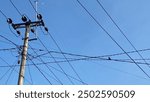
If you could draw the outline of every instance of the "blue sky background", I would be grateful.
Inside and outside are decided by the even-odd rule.
[[[94,56],[100,56],[118,53],[122,53],[122,51],[109,37],[95,22],[79,4],[76,0],[39,0],[38,8],[38,12],[42,14],[44,22],[49,29],[49,31],[57,42],[62,51],[65,52],[83,55]],[[149,0],[99,0],[114,20],[124,32],[128,38],[132,43],[138,50],[150,48],[149,44],[150,42],[150,28],[149,30],[150,25]],[[150,80],[135,64],[131,63],[125,63],[106,60],[91,60],[87,61],[77,61],[71,62],[77,72],[83,81],[88,84],[94,84],[98,85],[105,84],[144,84],[150,84]],[[125,51],[134,51],[134,50],[110,19],[99,5],[96,0],[79,0],[99,22],[110,34],[119,44]],[[8,67],[3,66],[13,65],[17,64],[18,58],[18,52],[17,47],[15,50],[9,51],[0,51],[0,57],[3,59],[0,59],[0,84],[17,84],[18,76],[19,66],[16,66],[15,69]],[[25,84],[49,84],[37,69],[32,65],[26,67],[25,79]],[[12,18],[14,23],[21,23],[21,17],[16,10],[12,5],[9,0],[1,0],[0,6],[0,10],[4,12],[6,16]],[[17,37],[12,34],[9,28],[5,17],[0,13],[0,34],[6,37],[18,45],[22,45],[23,43],[21,37]],[[28,0],[12,0],[21,13],[27,15],[33,22],[35,19],[35,12]],[[56,46],[47,34],[43,34],[40,28],[37,28],[38,36],[49,50],[59,51]],[[45,49],[38,40],[29,42],[31,46],[35,49],[38,54],[46,53]],[[54,77],[44,65],[36,65],[41,69],[45,75],[51,82],[53,84],[60,84],[54,79]],[[77,79],[79,79],[67,63],[60,63],[65,72],[70,75]],[[52,70],[62,82],[64,84],[71,84],[64,74],[57,71],[50,67]],[[0,49],[11,48],[15,48],[15,46],[4,39],[0,37]],[[54,61],[49,54],[40,57],[46,62]],[[124,54],[125,55],[114,56],[110,59],[129,59],[128,56]],[[146,65],[140,65],[142,69],[148,74],[150,75],[150,68]],[[144,51],[140,54],[146,59],[149,58],[150,51]],[[128,54],[134,59],[141,59],[137,53]],[[29,46],[28,53],[34,56],[36,55]],[[61,69],[57,65],[53,63],[54,64],[47,64],[56,68],[59,70]],[[83,84],[78,81],[71,78],[72,81],[76,84]],[[63,58],[62,54],[53,54],[53,56]],[[40,63],[39,58],[35,58],[37,59],[33,59],[34,63]],[[78,57],[66,55],[66,57],[71,58],[82,58]],[[24,35],[24,29],[20,29],[22,37]],[[30,39],[35,37],[33,33],[30,33]],[[31,60],[27,60],[27,64],[32,64]],[[38,49],[42,49],[44,51],[38,51]],[[31,0],[33,4],[34,4],[34,0]],[[59,61],[63,59],[55,59]],[[145,62],[140,60],[137,62]],[[150,63],[148,59],[146,63]],[[6,74],[3,78],[2,76],[6,73]],[[9,70],[7,74],[7,70]],[[5,60],[6,62],[2,61]]]

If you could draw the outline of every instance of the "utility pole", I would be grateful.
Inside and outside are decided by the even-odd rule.
[[[30,21],[24,20],[25,23],[13,24],[12,25],[12,26],[15,30],[21,28],[25,28],[25,37],[23,38],[24,42],[23,49],[21,55],[22,56],[21,61],[20,69],[18,81],[18,85],[23,85],[24,81],[24,76],[26,63],[27,55],[28,46],[28,42],[33,40],[34,39],[29,39],[29,35],[30,29],[31,27],[44,26],[44,23],[42,19],[42,17],[39,13],[38,17],[39,21],[36,21],[32,22],[29,20]]]
[[[29,34],[30,28],[30,24],[27,24],[26,27],[25,35],[24,40],[23,50],[21,54],[22,54],[22,56],[20,68],[19,76],[18,81],[18,85],[23,85],[24,77],[25,69],[26,61],[27,57],[26,59],[27,55],[28,46]]]

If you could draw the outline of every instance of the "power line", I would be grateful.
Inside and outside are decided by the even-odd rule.
[[[16,65],[15,63],[6,81],[5,84],[7,84],[11,76],[15,69]]]
[[[0,35],[0,37],[8,41],[14,45],[18,48],[19,46],[12,41],[2,35]]]
[[[125,62],[134,63],[130,61],[122,61],[124,60],[120,61],[122,60],[113,59],[109,60],[110,59],[106,59],[105,60],[111,61],[115,61],[119,62],[117,61],[121,62]],[[59,70],[55,68],[55,70],[60,71],[58,72],[64,73]],[[86,58],[88,59],[86,61],[90,61],[91,59]],[[92,59],[94,60],[100,60],[98,59]],[[47,64],[49,63],[48,61]],[[70,77],[69,74],[68,76]],[[38,65],[37,63],[36,65]],[[77,81],[79,81],[78,79]],[[85,60],[85,57],[84,59]],[[80,58],[80,60],[81,60],[81,59]],[[42,64],[42,63],[41,62],[41,64]],[[141,62],[141,64],[142,64],[142,63]],[[54,67],[53,68],[54,70]],[[74,80],[74,77],[73,78]],[[82,59],[82,60],[83,60],[83,59]]]
[[[60,84],[61,83],[57,80],[55,79],[57,78],[55,78],[45,71],[41,69],[41,71],[42,71],[46,74],[52,79],[56,81],[56,82]]]
[[[16,66],[18,65],[10,65],[7,63],[8,62],[4,60],[4,59],[0,57],[1,60],[8,65],[9,69],[1,76],[0,80],[2,80],[11,69],[13,69],[13,66],[17,67]],[[31,82],[27,80],[25,76],[24,79],[29,83]],[[18,74],[20,73],[14,69],[14,71]]]
[[[104,56],[86,56],[85,58],[85,56],[82,58],[68,58],[70,62],[79,61],[85,61],[96,60],[107,61],[105,60],[112,61],[121,62],[134,63],[133,61],[129,61],[132,59],[116,59],[110,58],[110,60],[108,56],[108,58],[104,58]],[[61,60],[57,61],[57,63],[63,63],[67,61],[65,60]],[[45,64],[49,64],[56,63],[55,61],[50,61],[52,62],[45,62]],[[143,64],[146,65],[146,64],[150,65],[149,63],[137,62],[135,63],[139,64]],[[44,63],[36,63],[36,65],[41,65]],[[143,60],[141,59],[133,59],[136,60]],[[1,67],[9,67],[7,66],[0,66]],[[150,59],[144,59],[146,60],[150,60]],[[32,65],[34,64],[30,64],[28,65]]]
[[[138,78],[147,80],[147,78],[141,76],[131,73],[125,71],[112,67],[105,65],[105,66],[101,64],[94,62],[93,61],[94,64],[101,65],[110,70],[118,71],[119,72],[133,76]],[[149,80],[148,79],[148,81],[149,81]]]
[[[57,66],[63,71],[65,75],[72,84],[74,84],[72,80],[68,77],[66,73],[59,63],[57,63],[56,59],[54,57],[50,52],[49,54],[53,59],[55,63],[56,61]],[[43,42],[39,39],[39,36],[38,39],[44,48],[48,51],[47,47],[45,46]]]
[[[3,48],[5,49],[0,49],[0,51],[5,51],[16,50],[16,48]]]
[[[50,37],[53,41],[57,47],[58,49],[66,60],[69,65],[71,68],[75,73],[78,78],[83,82],[83,81],[73,66],[69,61],[65,55],[64,53],[63,55],[63,52],[56,41],[53,37],[49,31],[48,33]]]
[[[35,67],[42,75],[48,82],[48,83],[52,85],[51,81],[47,78],[37,65],[30,59],[30,57],[27,58],[32,62],[32,63]]]
[[[62,71],[55,68],[51,66],[50,67],[63,74],[66,75],[71,78],[77,81],[81,82],[85,84],[88,84],[84,82],[83,82],[78,79],[74,78],[76,77],[71,76],[66,73],[65,73]],[[49,64],[45,62],[44,63],[40,63],[39,65],[42,64],[40,65],[45,64]],[[32,50],[36,50],[34,49],[31,47]],[[54,62],[56,63],[55,60]],[[38,65],[37,63],[35,64]],[[31,65],[33,64],[28,64]],[[35,51],[34,52],[35,54]],[[30,58],[30,60],[31,60],[31,59]]]
[[[78,58],[73,58],[69,60],[70,62],[81,61],[90,61],[94,60],[95,61],[100,61],[98,60],[103,61],[109,61],[122,62],[130,63],[134,63],[135,62],[128,60],[130,59],[117,59],[109,58],[105,58],[97,56],[98,57],[92,57]],[[50,64],[51,64],[55,63],[53,64],[57,63],[54,61],[49,61],[51,62],[40,63],[36,63],[36,65]],[[137,64],[141,64],[146,65],[146,64],[150,65],[150,63],[136,62]],[[60,60],[56,62],[59,63],[63,63],[67,61],[65,60]],[[0,66],[1,67],[9,67],[7,66]],[[28,65],[32,65],[34,64],[30,64]],[[135,60],[136,60],[136,59],[135,58]]]
[[[131,56],[127,53],[126,52],[119,44],[107,31],[96,19],[83,5],[79,0],[76,1],[80,4],[80,5],[88,14],[95,22],[102,30],[106,33],[117,46],[130,58],[141,71],[149,78],[150,78],[150,76],[143,70],[141,66],[137,64]]]
[[[12,0],[9,0],[18,13],[22,16],[21,12],[19,10],[15,5]]]
[[[73,66],[68,60],[65,55],[62,54],[67,61],[69,65],[73,70],[79,79],[82,81],[82,80],[76,71]],[[55,40],[49,32],[48,32],[51,38],[56,45],[60,51],[61,53],[62,51]],[[30,3],[32,7],[35,11],[38,15],[38,13],[36,9],[32,3],[31,0],[28,0]],[[42,46],[43,44],[46,49],[47,50],[48,50],[44,44],[40,41],[42,44]],[[57,64],[61,69],[63,72],[64,72],[61,67],[61,66]],[[71,82],[72,81],[68,78],[72,84],[75,84],[72,82]],[[51,57],[53,58],[52,54]],[[39,40],[40,40],[40,39],[39,38]],[[55,60],[55,59],[54,58],[54,60]]]
[[[32,0],[28,0],[35,12],[38,14],[37,10],[36,9],[31,1]]]
[[[52,50],[53,51],[49,51],[39,55],[38,56],[34,56],[33,58],[37,58],[48,54],[49,53],[62,54],[63,53],[63,54],[76,57],[110,57],[124,55],[125,53],[124,52],[122,53],[118,53],[103,55],[95,56],[85,55],[77,54],[73,53],[63,52],[62,53],[60,52]],[[150,48],[146,48],[148,49],[142,49],[138,50],[139,52],[150,51]],[[126,52],[126,53],[131,54],[129,53],[134,53],[137,51],[130,51]],[[41,51],[41,49],[38,50]],[[42,51],[44,51],[43,49]]]
[[[80,80],[68,74],[67,75],[67,76],[83,84],[88,85],[87,83],[83,82]],[[56,68],[52,66],[49,66],[58,72],[63,73],[61,74],[65,74],[60,70],[59,70]]]
[[[7,74],[11,69],[10,67],[0,78],[1,81]]]
[[[60,80],[55,74],[49,67],[42,59],[41,57],[40,60],[48,69],[54,76],[59,82],[59,83],[63,85],[63,84]],[[33,50],[32,47],[29,45],[30,47],[36,55],[38,55],[35,50],[34,52],[34,48]],[[31,58],[30,59],[31,61]]]
[[[29,76],[31,80],[32,85],[33,84],[33,80],[32,75],[30,69],[28,62],[27,63],[27,67],[28,65],[27,69],[28,67]]]
[[[73,70],[79,79],[82,81],[80,77],[77,72],[76,72],[74,68],[65,56],[66,55],[63,55],[67,61],[69,65]],[[62,51],[52,36],[50,35],[50,36],[60,51],[62,52]],[[38,15],[38,13],[36,9],[32,3],[31,0],[28,0],[30,3],[32,7],[35,11]],[[65,73],[65,72],[62,67],[58,64],[57,64],[61,70]],[[44,44],[42,43],[40,39],[39,39],[41,43],[46,49],[48,52],[48,50]],[[69,77],[68,76],[69,81],[73,84],[74,84]],[[55,59],[54,58],[50,53],[50,55],[54,60],[55,61],[57,60]],[[51,34],[49,32],[47,33]]]
[[[49,73],[39,68],[43,73],[44,74],[45,73],[46,74],[51,78],[57,82],[60,83],[60,82],[53,77],[52,76],[51,77]],[[27,64],[29,71],[29,75],[31,79],[32,85],[33,83],[33,81],[31,73],[29,66],[31,65]],[[30,60],[31,62],[31,59]]]
[[[4,43],[9,45],[11,44],[5,41],[0,40],[1,43]]]
[[[13,32],[9,24],[8,23],[9,29],[11,32],[11,33],[17,37],[20,37],[18,36],[17,35],[17,34]]]
[[[14,33],[11,28],[9,24],[8,23],[9,29],[13,35],[14,34],[17,38],[18,37],[17,34]],[[0,10],[1,13],[5,18],[7,21],[8,17]]]
[[[132,43],[128,38],[124,32],[115,21],[104,7],[100,1],[98,0],[96,0],[99,5],[104,11],[114,24],[120,32],[122,34],[132,47],[142,59],[146,64],[147,62],[143,57]],[[147,66],[150,68],[150,66],[148,64]]]
[[[7,17],[2,11],[1,9],[0,12],[7,20]]]

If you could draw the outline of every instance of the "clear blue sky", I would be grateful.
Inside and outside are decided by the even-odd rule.
[[[79,4],[76,0],[39,0],[38,8],[38,12],[42,14],[45,24],[63,52],[91,56],[98,56],[109,55],[123,52],[110,38],[95,22]],[[103,60],[76,61],[70,62],[78,74],[85,83],[94,85],[109,84],[115,85],[118,84],[150,84],[150,79],[133,63],[124,62],[112,61],[113,59],[122,60],[123,59],[129,59],[129,57],[125,54],[116,56],[109,57],[112,59],[112,60]],[[123,31],[128,38],[136,48],[137,50],[146,49],[150,49],[150,15],[149,11],[150,7],[149,5],[150,1],[148,0],[99,0],[114,20]],[[9,51],[0,50],[0,57],[3,59],[0,59],[0,84],[17,84],[19,67],[17,65],[14,69],[9,67],[3,67],[10,65],[16,65],[18,60],[18,52],[17,47],[0,37],[0,49],[15,48],[17,49]],[[79,0],[89,11],[97,20],[110,34],[119,44],[126,52],[134,51],[133,47],[129,43],[119,31],[97,2],[96,0]],[[26,67],[25,78],[25,84],[49,84],[47,80],[40,73],[34,65],[30,65]],[[18,45],[23,45],[23,40],[19,37],[15,37],[10,30],[5,17],[0,13],[0,34],[6,37],[10,40],[14,42]],[[0,8],[6,16],[12,18],[14,23],[21,23],[21,17],[14,7],[12,5],[9,0],[3,0],[0,5]],[[35,12],[28,0],[12,0],[21,13],[27,15],[33,22],[35,19]],[[42,41],[49,51],[59,51],[58,49],[48,35],[42,33],[41,29],[37,28],[38,36]],[[68,64],[65,62],[60,64],[64,71],[71,76],[73,76],[69,78],[76,84],[83,84],[78,81],[73,79],[72,77],[78,79],[77,75],[76,75]],[[56,80],[52,73],[43,65],[37,65],[52,84],[60,84]],[[29,42],[39,55],[47,52],[45,48],[41,44],[38,40]],[[50,67],[49,67],[61,81],[64,84],[71,84],[65,75],[61,73]],[[47,55],[41,56],[44,62],[52,62],[53,60],[49,54],[45,54]],[[139,64],[142,69],[150,76],[150,67],[143,64]],[[146,59],[150,58],[150,50],[141,52],[139,53]],[[130,53],[129,55],[134,59],[142,59],[137,53]],[[52,53],[52,54],[56,59],[58,61],[66,59],[57,59],[64,57],[60,54],[56,54]],[[36,54],[29,47],[28,54],[29,52],[29,57],[36,56]],[[54,63],[52,63],[47,66],[52,66],[59,70],[62,70]],[[31,60],[36,64],[41,62],[39,58]],[[66,55],[67,58],[82,58],[78,57]],[[20,29],[22,36],[24,36],[24,29]],[[34,34],[30,33],[30,38],[35,38]],[[32,64],[32,62],[28,59],[26,64]],[[135,60],[135,61],[144,63],[144,60]],[[42,49],[44,51],[38,51],[38,49]],[[33,4],[34,4],[34,0],[31,0]],[[146,60],[148,64],[150,61]],[[6,73],[6,74],[3,78],[2,76]],[[108,57],[103,57],[107,59]],[[5,60],[6,62],[2,61]]]

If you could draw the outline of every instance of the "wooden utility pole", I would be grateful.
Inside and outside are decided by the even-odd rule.
[[[27,24],[26,27],[25,35],[24,40],[23,50],[21,54],[22,54],[22,56],[20,68],[19,76],[18,81],[18,85],[23,85],[24,77],[25,69],[26,61],[27,57],[26,59],[27,55],[28,45],[29,36],[30,28],[30,24]]]

